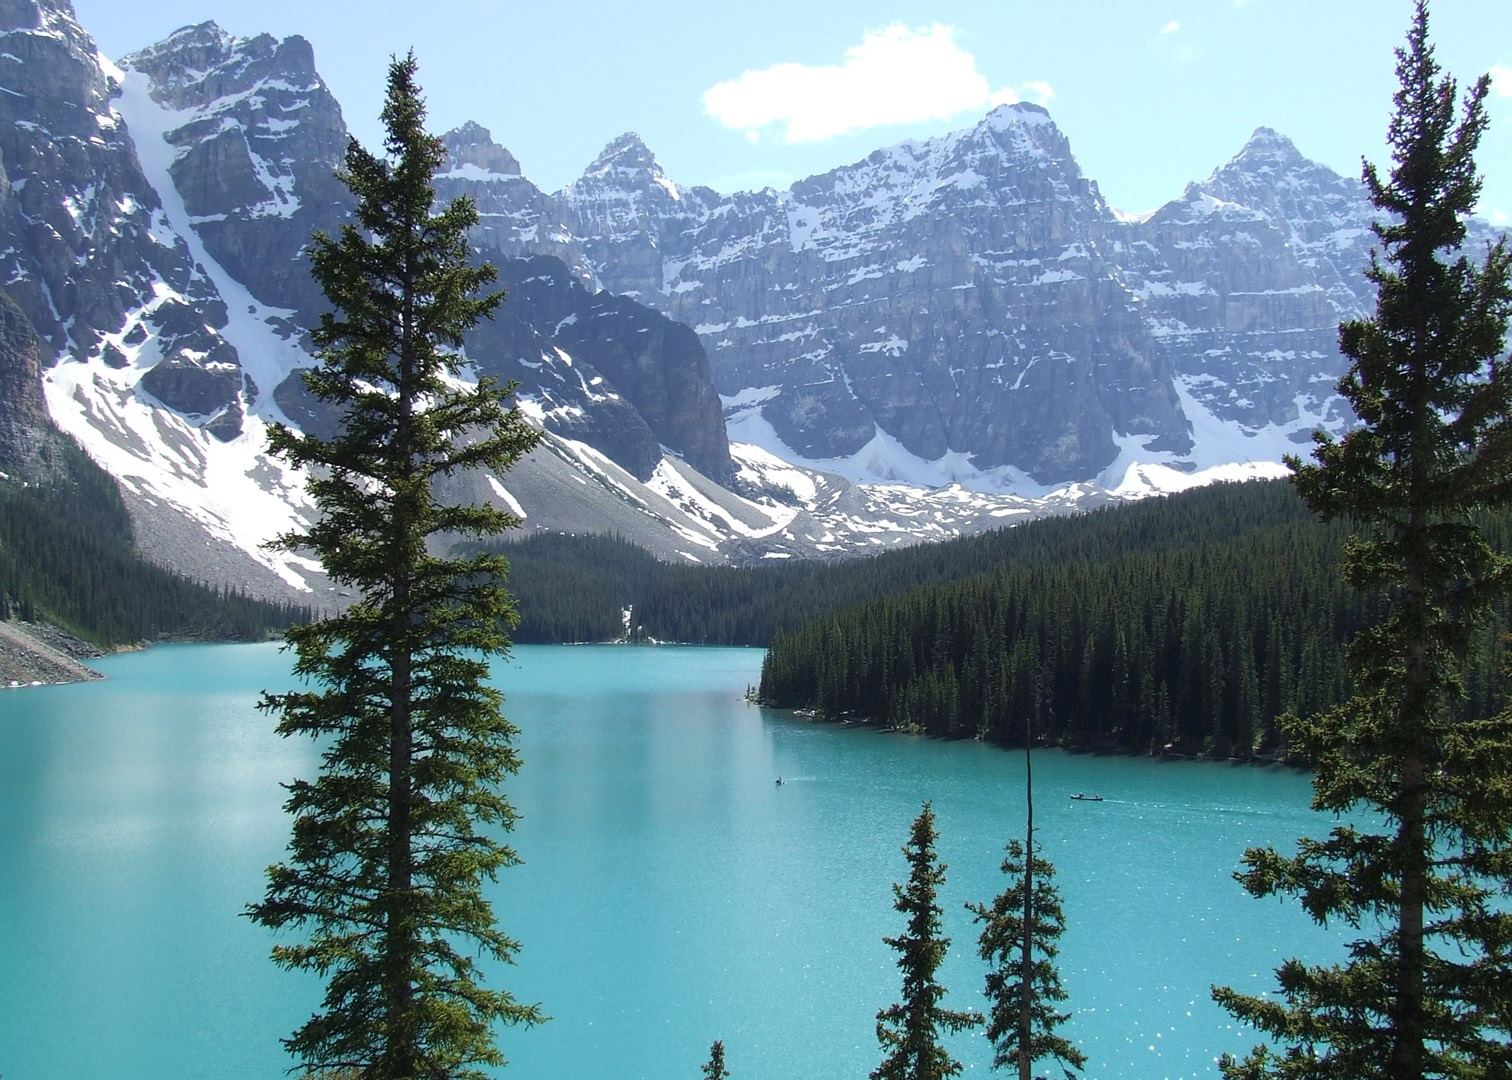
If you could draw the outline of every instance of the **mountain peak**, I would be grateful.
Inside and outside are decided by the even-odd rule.
[[[473,166],[486,173],[502,176],[521,176],[521,168],[517,159],[505,148],[494,141],[490,131],[474,121],[468,121],[458,127],[445,133],[441,138],[447,150],[450,170],[455,171],[462,167]]]
[[[1055,125],[1047,109],[1040,105],[1022,101],[996,106],[987,114],[984,123],[995,128],[1025,125]]]
[[[655,156],[636,132],[626,132],[610,142],[587,168],[573,187],[580,189],[586,180],[591,188],[599,183],[606,183],[611,187],[644,190],[659,189],[674,201],[681,201],[681,192],[666,175]]]
[[[1235,162],[1252,161],[1275,162],[1300,162],[1305,160],[1294,144],[1290,139],[1269,127],[1263,126],[1256,128],[1234,159]]]
[[[189,72],[202,72],[224,63],[237,46],[237,40],[212,20],[179,28],[160,41],[122,57],[121,66],[161,77],[174,84],[183,81]]]
[[[1069,144],[1044,106],[1025,102],[1016,102],[995,107],[975,127],[965,134],[970,141],[987,143],[1018,159],[1039,158],[1054,160],[1071,160]]]
[[[162,44],[216,43],[227,44],[232,40],[232,36],[222,28],[213,20],[207,20],[201,23],[184,26],[174,31],[165,38]]]
[[[637,171],[659,169],[656,159],[639,134],[632,132],[626,132],[609,142],[585,171],[585,175],[601,174],[612,168]]]

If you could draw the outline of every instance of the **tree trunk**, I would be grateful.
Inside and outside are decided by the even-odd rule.
[[[1033,861],[1034,857],[1034,832],[1032,778],[1032,723],[1026,733],[1026,798],[1027,810],[1022,951],[1021,958],[1021,998],[1019,1022],[1019,1048],[1018,1063],[1020,1080],[1032,1080],[1031,1022],[1032,1018],[1031,1002],[1032,984],[1034,909],[1033,903],[1034,889]]]
[[[408,917],[412,879],[411,840],[411,776],[412,738],[409,701],[411,686],[410,660],[407,645],[398,650],[392,661],[393,691],[391,718],[389,769],[387,919],[385,942],[385,1005],[390,1027],[387,1042],[386,1076],[396,1078],[414,1076],[416,1069],[412,1023],[413,984],[410,976],[413,960],[412,928]],[[396,602],[401,590],[396,588]]]

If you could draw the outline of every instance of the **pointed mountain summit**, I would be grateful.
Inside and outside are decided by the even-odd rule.
[[[1251,162],[1276,162],[1290,164],[1306,163],[1305,159],[1291,139],[1267,126],[1261,126],[1256,128],[1234,159],[1232,163]]]
[[[494,140],[489,130],[476,122],[469,121],[441,136],[448,153],[448,174],[465,174],[471,178],[496,177],[518,177],[522,175],[519,161],[513,154]]]
[[[235,38],[212,20],[179,28],[161,41],[130,54],[123,62],[140,70],[159,72],[157,81],[162,89],[177,85],[180,80],[198,82],[203,73],[223,63],[235,46]]]
[[[609,142],[584,171],[583,179],[602,177],[615,172],[631,175],[656,173],[663,174],[660,165],[639,134],[632,132],[626,132]]]
[[[1325,200],[1353,204],[1363,197],[1360,184],[1304,156],[1289,138],[1268,127],[1258,127],[1236,155],[1195,186],[1214,196],[1296,222],[1311,215],[1315,208],[1293,204],[1299,200],[1306,202]]]
[[[556,198],[575,237],[579,238],[592,274],[611,290],[651,303],[664,284],[661,250],[669,233],[696,219],[702,207],[702,197],[684,198],[689,195],[668,178],[656,158],[638,134],[629,131],[609,142],[578,179],[560,191]],[[614,266],[612,282],[600,272]]]
[[[605,234],[622,239],[630,234],[648,234],[656,230],[649,223],[650,219],[679,218],[685,214],[682,189],[669,180],[656,156],[636,132],[627,132],[608,144],[573,183],[561,192],[561,198],[568,204],[606,223]]]

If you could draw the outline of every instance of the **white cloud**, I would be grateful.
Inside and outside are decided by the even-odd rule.
[[[1505,211],[1499,209],[1491,210],[1490,219],[1492,223],[1498,226],[1504,226],[1512,222],[1512,217]]]
[[[1512,68],[1497,66],[1492,66],[1489,73],[1492,79],[1492,92],[1498,97],[1512,97]]]
[[[1198,45],[1190,39],[1190,35],[1182,32],[1182,26],[1179,20],[1171,19],[1162,26],[1154,37],[1150,39],[1150,45],[1153,52],[1164,60],[1170,68],[1175,69],[1191,62],[1198,55]]]
[[[994,89],[977,68],[975,58],[956,43],[954,27],[938,24],[913,28],[897,23],[865,33],[860,43],[847,49],[840,64],[811,66],[788,62],[746,72],[707,89],[703,98],[705,113],[722,125],[748,134],[780,125],[784,141],[791,143],[813,142],[884,125],[944,119],[1021,100],[1018,91],[1010,87]],[[1046,82],[1033,82],[1023,88],[1028,95],[1042,102],[1054,93]]]
[[[1054,95],[1054,91],[1050,83],[1040,80],[1033,80],[1023,84],[1022,88],[1028,96],[1041,105],[1047,104]]]

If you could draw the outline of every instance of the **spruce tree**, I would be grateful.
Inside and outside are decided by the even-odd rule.
[[[979,956],[991,965],[985,979],[985,993],[991,1005],[987,1021],[987,1035],[994,1047],[994,1069],[1016,1069],[1021,1080],[1030,1080],[1034,1061],[1055,1058],[1066,1070],[1085,1068],[1085,1056],[1056,1030],[1071,1014],[1056,1011],[1055,1005],[1066,1000],[1055,964],[1059,939],[1064,930],[1064,917],[1051,863],[1039,857],[1033,831],[1032,728],[1026,734],[1026,841],[1009,841],[1001,868],[1010,885],[989,905],[966,905],[982,925],[978,945]]]
[[[1506,1077],[1512,1074],[1512,916],[1504,903],[1512,877],[1512,717],[1470,715],[1463,683],[1476,628],[1494,599],[1505,597],[1512,570],[1475,528],[1476,510],[1505,503],[1512,492],[1512,367],[1503,355],[1512,308],[1512,275],[1505,240],[1474,261],[1461,251],[1480,186],[1473,156],[1485,127],[1485,77],[1460,101],[1455,81],[1441,75],[1428,41],[1427,5],[1419,1],[1405,47],[1397,51],[1399,84],[1389,136],[1395,165],[1385,181],[1367,164],[1364,181],[1383,218],[1374,228],[1381,245],[1368,273],[1378,290],[1375,317],[1342,325],[1339,342],[1352,363],[1340,386],[1362,424],[1339,440],[1318,437],[1314,465],[1292,461],[1297,486],[1311,507],[1326,517],[1346,516],[1358,529],[1346,552],[1344,574],[1355,588],[1385,595],[1388,615],[1356,638],[1348,651],[1356,696],[1311,720],[1283,719],[1283,733],[1315,766],[1313,806],[1326,812],[1364,812],[1322,840],[1303,839],[1294,858],[1263,848],[1247,852],[1240,881],[1252,895],[1295,894],[1315,920],[1342,922],[1359,934],[1340,966],[1312,966],[1290,959],[1278,971],[1281,1001],[1216,990],[1217,1000],[1284,1046],[1223,1063],[1226,1076],[1336,1078]]]
[[[725,1066],[723,1042],[716,1039],[711,1045],[709,1059],[702,1067],[701,1072],[704,1080],[729,1080],[730,1075]]]
[[[946,992],[935,975],[947,952],[950,939],[941,935],[941,913],[936,893],[945,880],[946,865],[936,862],[934,848],[936,836],[932,806],[926,801],[911,828],[910,840],[902,849],[911,870],[906,885],[894,885],[895,909],[908,917],[904,934],[883,940],[899,953],[897,965],[902,973],[902,1001],[878,1012],[876,1034],[886,1057],[871,1075],[872,1080],[936,1080],[960,1074],[962,1067],[939,1042],[942,1031],[954,1033],[980,1025],[984,1020],[979,1012],[946,1010],[939,1005]]]
[[[1054,865],[1037,855],[1026,865],[1024,844],[1016,839],[1007,843],[1001,869],[1010,885],[990,905],[974,904],[967,906],[983,925],[979,937],[979,956],[991,965],[985,978],[985,991],[991,1005],[987,1018],[987,1035],[994,1047],[994,1068],[1016,1070],[1021,1078],[1028,1078],[1033,1062],[1053,1058],[1065,1066],[1079,1070],[1085,1067],[1085,1055],[1056,1030],[1071,1014],[1057,1011],[1056,1004],[1067,1000],[1056,969],[1057,942],[1065,927],[1060,895],[1054,883]]]
[[[516,522],[494,508],[439,503],[432,487],[437,478],[465,469],[505,470],[535,443],[535,435],[506,404],[508,391],[486,380],[462,389],[462,335],[503,298],[482,290],[494,277],[492,266],[469,266],[467,234],[478,215],[465,198],[435,212],[432,179],[445,158],[441,142],[427,134],[413,55],[391,64],[384,109],[385,157],[349,142],[342,177],[357,199],[355,220],[334,237],[315,234],[311,270],[333,306],[314,333],[322,363],[305,375],[310,391],[339,410],[340,430],[328,440],[276,426],[269,435],[273,452],[310,471],[309,488],[320,515],[308,531],[280,537],[278,545],[318,556],[330,578],[358,596],[342,614],[289,631],[304,689],[264,697],[282,735],[308,735],[322,740],[320,775],[288,784],[293,833],[287,860],[270,868],[266,897],[248,912],[261,925],[298,934],[272,950],[278,964],[327,977],[323,1007],[284,1042],[299,1064],[318,1076],[355,1072],[370,1080],[483,1076],[474,1066],[502,1064],[493,1026],[542,1019],[537,1009],[481,984],[478,959],[509,961],[517,945],[496,927],[481,884],[518,859],[497,837],[516,817],[498,785],[520,766],[498,691],[486,684],[489,660],[505,652],[514,612],[498,555],[447,557],[434,553],[445,539],[494,535]]]

